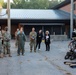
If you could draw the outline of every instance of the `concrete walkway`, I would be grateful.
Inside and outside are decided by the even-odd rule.
[[[41,51],[36,50],[38,51],[35,53],[34,52],[30,53],[30,48],[29,50],[30,46],[29,48],[29,42],[26,42],[25,45],[25,56],[17,56],[17,48],[15,48],[14,43],[15,43],[13,39],[11,42],[11,47],[12,57],[10,58],[11,57],[6,57],[2,59],[0,57],[0,75],[76,75],[76,69],[73,69],[66,65],[65,66],[63,62],[65,61],[64,58],[65,55],[68,50],[68,45],[69,41],[62,41],[52,42],[50,52],[46,52],[45,49],[45,45],[43,42],[41,45]],[[75,59],[74,61],[76,61]]]

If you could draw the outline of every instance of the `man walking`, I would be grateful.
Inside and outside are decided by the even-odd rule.
[[[36,52],[36,41],[37,33],[35,32],[35,28],[32,28],[32,30],[29,35],[30,37],[30,52],[32,52],[32,49],[34,45],[34,52]]]

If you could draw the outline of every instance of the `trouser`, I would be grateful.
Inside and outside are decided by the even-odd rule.
[[[50,44],[46,44],[46,51],[50,51]]]
[[[30,50],[31,52],[34,45],[34,52],[36,52],[36,41],[30,41]]]
[[[3,57],[3,49],[1,44],[0,47],[0,58]]]
[[[18,44],[18,52],[17,52],[20,56],[20,52],[22,49],[22,56],[24,53],[24,45],[22,44]]]
[[[6,45],[5,43],[3,47],[4,53],[5,54],[10,54],[10,46],[9,42],[6,42]]]
[[[4,40],[2,40],[2,46],[4,44]]]
[[[37,42],[36,47],[36,49],[38,45],[38,49],[40,49],[41,43],[41,42]]]
[[[3,53],[2,45],[0,45],[0,54]]]
[[[18,46],[18,40],[16,38],[15,42],[15,46]]]

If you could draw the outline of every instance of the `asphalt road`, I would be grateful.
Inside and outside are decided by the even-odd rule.
[[[65,61],[64,58],[65,55],[68,50],[68,45],[69,41],[52,41],[50,51],[48,52],[45,51],[45,45],[43,42],[41,45],[41,51],[36,50],[38,51],[35,53],[34,54],[34,50],[31,54],[30,51],[30,49],[29,42],[26,42],[25,45],[25,56],[19,55],[21,56],[17,56],[17,47],[16,49],[14,44],[15,42],[13,39],[11,42],[11,50],[12,56],[11,58],[9,57],[8,56],[3,58],[4,59],[0,58],[0,75],[76,75],[76,70],[75,68],[73,69],[66,65],[65,66],[63,62]],[[66,60],[69,61],[71,60]],[[75,59],[74,61],[76,61]]]

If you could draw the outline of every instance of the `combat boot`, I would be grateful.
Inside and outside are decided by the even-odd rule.
[[[32,50],[29,51],[32,52]]]
[[[13,57],[10,55],[9,53],[9,57]]]

